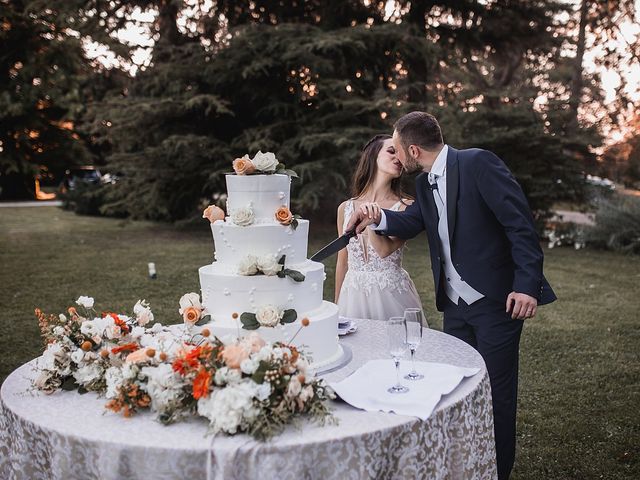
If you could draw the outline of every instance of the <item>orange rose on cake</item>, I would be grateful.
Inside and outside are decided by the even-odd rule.
[[[203,218],[207,218],[212,224],[218,220],[224,220],[225,216],[224,211],[220,208],[214,205],[209,205],[203,212]]]
[[[243,158],[236,158],[233,162],[233,169],[237,175],[247,175],[253,173],[256,169],[255,165],[252,162],[246,154]]]
[[[275,212],[275,217],[278,222],[283,225],[290,225],[293,221],[294,218],[291,212],[287,207],[283,205]]]

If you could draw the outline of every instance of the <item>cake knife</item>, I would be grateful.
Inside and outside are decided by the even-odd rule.
[[[312,256],[309,260],[320,262],[341,250],[347,246],[351,238],[356,236],[355,229],[346,232],[342,235],[324,247]]]

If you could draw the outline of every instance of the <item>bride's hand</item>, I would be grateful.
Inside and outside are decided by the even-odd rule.
[[[365,202],[359,207],[363,215],[373,221],[368,223],[379,223],[381,218],[381,213],[380,207],[377,203],[373,202]]]
[[[366,202],[361,205],[354,213],[346,229],[347,231],[355,228],[356,234],[361,234],[365,229],[368,226],[375,223],[379,223],[381,218],[380,207],[374,203]]]

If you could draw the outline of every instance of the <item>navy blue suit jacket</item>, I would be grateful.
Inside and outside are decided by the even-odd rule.
[[[479,149],[458,150],[449,146],[446,170],[447,217],[453,264],[461,277],[475,289],[490,299],[506,303],[507,295],[513,291],[527,294],[538,299],[539,305],[555,301],[556,296],[543,275],[543,255],[529,206],[521,188],[504,163],[492,152]],[[433,195],[429,188],[428,173],[421,173],[416,179],[417,200],[403,212],[385,211],[387,226],[380,234],[407,239],[413,238],[423,230],[427,233],[436,292],[436,303],[438,310],[443,310],[444,290],[441,286],[442,258],[437,226],[438,216]]]

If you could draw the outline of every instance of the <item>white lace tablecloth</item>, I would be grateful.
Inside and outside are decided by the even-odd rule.
[[[483,360],[477,352],[457,339],[437,331],[428,330],[416,358],[466,367],[481,367],[480,373],[466,379],[452,392],[443,398],[427,421],[386,413],[365,412],[338,401],[334,402],[334,414],[339,420],[339,425],[319,426],[304,421],[297,427],[291,426],[281,435],[267,443],[259,443],[244,435],[212,438],[206,435],[206,422],[198,418],[165,427],[154,420],[151,414],[143,413],[127,419],[104,409],[105,400],[92,393],[60,392],[48,396],[34,391],[30,386],[35,360],[19,368],[4,381],[0,394],[0,479],[25,479],[101,479],[159,480],[164,479],[341,479],[473,479],[484,480],[496,478],[494,434],[489,380]],[[326,375],[328,380],[339,381],[368,360],[387,357],[383,322],[361,321],[356,333],[341,339],[353,352],[353,360],[340,370]]]

